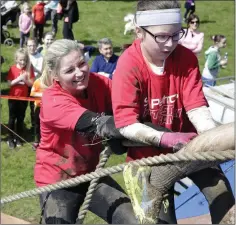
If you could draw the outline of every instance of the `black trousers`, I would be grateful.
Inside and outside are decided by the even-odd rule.
[[[186,10],[184,16],[185,20],[186,18],[187,20],[188,14],[190,15],[194,13],[195,11],[195,5],[191,6],[191,5],[187,6],[186,5]]]
[[[35,24],[35,27],[33,31],[33,37],[38,39],[36,40],[40,43],[42,43],[43,34],[44,30],[44,24]]]
[[[208,201],[210,214],[211,216],[212,224],[219,224],[224,216],[235,203],[235,199],[229,182],[220,167],[215,166],[217,167],[207,168],[191,174],[189,177],[196,185],[204,195],[207,201]],[[174,195],[172,191],[168,198],[169,202],[169,206],[166,213],[160,212],[160,223],[166,223],[177,224],[175,213],[174,200]]]
[[[26,101],[12,100],[8,100],[9,114],[9,120],[8,127],[12,130],[16,132],[17,134],[21,136],[23,133],[23,129],[24,123],[25,113],[27,106],[28,102]],[[9,142],[10,140],[12,141],[15,137],[15,136],[10,130],[9,133]],[[16,124],[16,130],[15,127],[15,122]]]
[[[92,197],[92,200],[89,207],[89,210],[104,220],[108,223],[113,224],[137,224],[138,221],[136,220],[130,200],[121,187],[110,177],[101,178],[100,183],[96,187],[96,189]],[[88,181],[87,183],[83,183],[75,187],[71,188],[62,189],[54,191],[40,195],[40,204],[42,209],[43,203],[45,203],[45,210],[44,208],[42,223],[51,224],[75,224],[78,214],[80,208],[84,200],[89,185]],[[47,196],[49,197],[45,202]]]
[[[39,143],[40,141],[41,136],[40,135],[40,120],[39,116],[40,112],[40,107],[36,107],[35,110],[34,114],[35,122],[35,142]]]
[[[70,23],[66,22],[64,22],[63,29],[63,38],[65,39],[74,40],[74,37],[72,29],[72,25]]]

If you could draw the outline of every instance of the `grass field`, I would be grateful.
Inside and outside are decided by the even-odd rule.
[[[97,40],[104,37],[108,37],[112,39],[114,45],[114,49],[117,54],[120,54],[122,44],[127,43],[131,43],[133,39],[132,35],[123,36],[124,24],[123,19],[126,13],[134,12],[136,1],[101,1],[93,2],[89,0],[87,1],[78,1],[80,10],[80,21],[74,25],[74,33],[76,38],[85,44],[96,46]],[[30,132],[30,124],[29,109],[28,107],[25,122],[26,123],[24,138],[28,143],[25,143],[24,146],[15,150],[9,150],[6,143],[7,131],[2,125],[1,127],[1,196],[3,197],[23,191],[31,189],[35,187],[33,179],[33,170],[35,159],[35,154],[32,150],[31,144],[33,140],[32,132]],[[235,24],[234,23],[234,1],[196,1],[196,13],[200,18],[202,22],[200,28],[205,34],[204,46],[203,53],[212,43],[209,36],[217,34],[224,34],[227,38],[227,48],[221,51],[223,55],[227,50],[229,59],[227,68],[220,72],[221,77],[234,75],[234,64],[235,60],[234,52],[235,48],[234,43],[235,38],[234,33]],[[21,200],[7,204],[2,207],[3,212],[38,224],[40,211],[38,197]],[[8,88],[5,78],[9,68],[14,62],[14,52],[19,46],[19,32],[17,28],[13,28],[9,26],[9,30],[16,44],[13,48],[1,46],[1,55],[3,55],[6,61],[1,68],[1,88],[2,94],[7,94]],[[1,99],[1,123],[7,125],[8,121],[8,111],[7,100]],[[123,161],[125,156],[113,156],[109,161],[108,166],[117,164]],[[86,223],[105,223],[90,213],[86,217]],[[59,23],[59,30],[56,39],[62,38],[62,20]],[[204,64],[204,54],[202,54],[199,60],[201,72]],[[123,185],[121,175],[115,175],[115,178]],[[47,32],[52,27],[48,24],[45,29]]]

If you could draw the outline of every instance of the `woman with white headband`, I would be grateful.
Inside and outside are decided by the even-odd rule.
[[[197,57],[190,51],[177,43],[184,34],[181,24],[180,4],[176,1],[154,1],[138,0],[137,9],[135,16],[137,40],[120,56],[113,79],[112,97],[113,111],[115,123],[121,134],[128,139],[151,145],[156,147],[134,147],[128,149],[127,160],[133,160],[168,152],[172,152],[177,143],[186,144],[197,135],[216,126],[210,113],[202,88],[202,82]],[[168,208],[169,218],[158,222],[165,223],[175,223],[173,189],[174,182],[195,171],[189,162],[180,164],[169,164],[160,166],[146,167],[140,167],[130,166],[125,169],[124,174],[127,190],[131,198],[134,210],[141,223],[156,223],[160,207]],[[217,167],[202,170],[189,176],[201,190],[209,202],[211,215],[213,223],[219,223],[225,215],[234,204],[234,197],[228,181],[222,171]],[[167,128],[173,132],[161,132],[146,126],[143,122],[149,122]],[[170,191],[168,198],[164,200],[169,202],[169,208],[161,204],[163,197]]]

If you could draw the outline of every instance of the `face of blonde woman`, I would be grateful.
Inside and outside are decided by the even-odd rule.
[[[87,63],[85,62],[83,54],[80,51],[74,50],[67,55],[62,58],[60,64],[60,68],[56,78],[55,79],[60,83],[61,87],[67,91],[74,96],[77,95],[82,91],[87,88],[89,79],[89,67]]]

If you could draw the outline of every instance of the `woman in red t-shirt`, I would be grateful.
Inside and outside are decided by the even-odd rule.
[[[8,74],[6,78],[10,87],[9,95],[17,97],[28,97],[28,87],[32,86],[34,79],[34,74],[33,69],[30,64],[28,53],[25,49],[20,48],[16,51],[15,56],[16,64],[10,67]],[[9,112],[9,121],[8,125],[11,130],[15,132],[15,130],[20,137],[23,131],[23,126],[25,114],[25,111],[27,107],[27,101],[15,100],[8,100]],[[9,131],[8,144],[9,148],[13,149],[17,146],[21,146],[22,144],[21,140],[16,136],[15,138],[11,131]],[[15,128],[15,121],[16,123],[16,131]]]
[[[46,70],[44,79],[42,80],[48,88],[43,92],[40,111],[40,122],[41,138],[39,146],[36,151],[36,161],[34,173],[34,178],[37,186],[43,186],[81,175],[95,170],[102,147],[102,143],[90,145],[88,145],[98,141],[95,135],[97,128],[97,121],[102,118],[101,113],[111,113],[111,81],[107,78],[94,73],[89,73],[89,68],[80,49],[78,44],[74,41],[62,39],[52,43],[47,51],[45,58]],[[109,223],[137,223],[135,218],[130,200],[120,186],[110,177],[104,177],[97,186],[89,209],[94,213]],[[79,209],[82,204],[88,188],[89,182],[69,188],[65,188],[40,195],[40,201],[42,209],[42,216],[45,223],[65,223],[70,224],[76,222]]]

